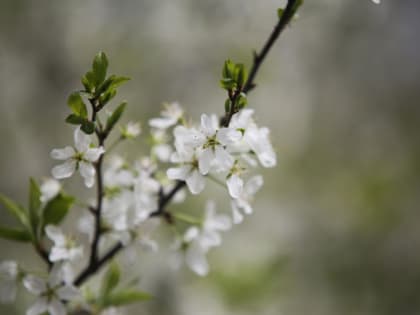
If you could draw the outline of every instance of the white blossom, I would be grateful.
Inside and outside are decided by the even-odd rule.
[[[372,2],[376,4],[380,4],[380,0],[372,0]]]
[[[164,110],[160,112],[162,117],[150,119],[148,124],[152,127],[160,129],[166,129],[177,124],[180,119],[182,118],[183,114],[183,110],[177,102],[173,102],[175,103],[164,104]]]
[[[234,159],[226,149],[226,146],[230,145],[237,141],[241,138],[241,133],[235,129],[229,128],[220,128],[219,130],[217,116],[215,115],[209,116],[204,113],[201,117],[201,130],[204,135],[204,140],[199,149],[199,155],[198,159],[200,172],[205,175],[209,172],[211,167],[214,166],[217,171],[225,171],[233,167]]]
[[[75,147],[68,146],[62,149],[53,149],[50,156],[54,159],[66,161],[63,164],[56,166],[52,169],[52,175],[57,179],[69,178],[78,169],[81,175],[84,179],[84,183],[88,188],[92,187],[94,183],[95,169],[92,163],[97,161],[99,158],[105,151],[103,147],[94,148],[90,146],[91,142],[90,136],[86,134],[78,127],[74,133],[74,139]]]
[[[110,188],[129,188],[133,186],[135,181],[135,177],[132,171],[127,167],[125,162],[123,158],[114,154],[107,162],[105,166],[104,174],[103,179],[104,177],[104,183],[105,187]]]
[[[205,212],[205,217],[200,229],[199,227],[193,226],[187,229],[184,235],[183,240],[184,244],[186,244],[185,255],[185,262],[192,271],[201,276],[205,276],[209,270],[209,266],[206,257],[206,255],[210,248],[220,245],[222,241],[220,232],[229,230],[231,227],[231,222],[229,217],[225,215],[215,214],[215,204],[212,202],[207,202]]]
[[[141,132],[141,127],[140,123],[136,122],[132,122],[130,121],[121,129],[121,133],[122,137],[131,139],[137,137]]]
[[[61,189],[61,185],[60,182],[54,179],[50,178],[49,178],[45,180],[44,180],[40,187],[41,194],[40,199],[41,203],[45,203],[49,201],[55,197],[59,193]]]
[[[19,271],[18,264],[14,261],[4,261],[0,263],[0,302],[5,303],[11,303],[16,299],[17,286]]]
[[[32,293],[38,296],[38,298],[32,306],[27,310],[26,315],[35,315],[42,314],[47,311],[51,315],[67,315],[66,306],[62,303],[65,301],[71,301],[79,296],[79,290],[72,285],[63,282],[61,267],[55,264],[47,281],[41,278],[31,275],[26,276],[23,280],[23,283],[26,289]]]
[[[51,262],[64,261],[68,260],[71,261],[76,260],[82,257],[83,251],[82,246],[76,246],[76,245],[73,239],[65,235],[60,228],[53,225],[46,225],[45,231],[48,237],[54,242],[54,246],[52,247],[49,255],[49,259]]]
[[[250,215],[253,211],[251,203],[257,191],[262,187],[263,183],[263,179],[261,175],[256,175],[248,180],[245,184],[241,194],[238,198],[231,200],[231,203],[233,215],[233,223],[238,224],[243,221],[243,213]]]
[[[263,167],[274,167],[277,163],[276,156],[269,137],[270,133],[268,128],[264,127],[261,128],[257,126],[252,117],[255,112],[251,109],[244,109],[233,115],[233,116],[229,126],[237,130],[241,130],[243,134],[241,141],[235,143],[231,146],[231,150],[235,152],[243,152],[251,151],[255,154]]]
[[[142,222],[148,218],[150,214],[158,208],[158,194],[160,187],[159,182],[153,178],[146,172],[141,172],[135,183],[134,188],[134,195],[137,214],[137,218],[138,222]]]
[[[188,151],[176,152],[171,156],[171,161],[177,163],[182,163],[180,167],[169,168],[167,171],[167,175],[169,179],[185,181],[189,189],[192,194],[198,194],[204,190],[205,184],[205,180],[204,176],[200,172],[198,166],[198,162],[195,154],[193,150],[186,150]]]
[[[169,139],[165,129],[152,129],[151,131],[152,141],[153,143],[151,151],[152,151],[152,156],[155,156],[159,161],[164,162],[168,162],[173,151],[172,147],[167,143]]]

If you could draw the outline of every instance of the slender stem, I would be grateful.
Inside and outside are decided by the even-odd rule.
[[[51,269],[52,265],[52,263],[49,259],[49,254],[47,250],[38,242],[39,243],[34,244],[35,249],[39,256],[44,260],[48,267],[48,269]]]
[[[101,259],[97,260],[95,264],[90,265],[84,270],[82,272],[76,279],[74,282],[74,285],[79,286],[85,282],[90,276],[94,274],[99,270],[110,260],[122,249],[123,249],[123,245],[119,242],[113,246]]]
[[[96,208],[94,212],[95,222],[95,228],[93,240],[91,245],[91,249],[90,264],[91,265],[96,263],[98,259],[98,247],[101,234],[100,228],[101,220],[102,209],[103,191],[104,189],[103,184],[102,173],[103,155],[101,155],[95,165],[97,185],[97,199],[96,204],[97,202]],[[99,142],[103,146],[103,141],[101,138]]]

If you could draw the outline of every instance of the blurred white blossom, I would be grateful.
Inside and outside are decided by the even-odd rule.
[[[60,191],[61,190],[61,186],[60,182],[54,179],[50,178],[44,180],[40,187],[41,195],[40,200],[43,204],[49,201],[55,197]]]
[[[14,302],[15,298],[16,298],[17,286],[19,271],[18,264],[14,261],[4,261],[0,263],[0,301],[3,303],[10,303]]]
[[[26,315],[34,315],[43,314],[44,312],[48,312],[52,315],[66,315],[67,311],[63,301],[71,301],[80,296],[78,289],[72,285],[63,282],[62,271],[59,265],[55,265],[51,271],[47,280],[31,275],[26,276],[23,280],[23,284],[28,291],[38,296],[36,302],[27,310]]]

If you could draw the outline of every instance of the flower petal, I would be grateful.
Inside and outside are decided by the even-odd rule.
[[[53,149],[50,154],[51,158],[58,160],[66,160],[70,158],[75,155],[75,151],[73,147],[69,146],[64,147],[66,148],[60,149]]]
[[[75,146],[78,152],[86,152],[88,149],[91,142],[90,136],[86,134],[82,131],[80,127],[78,127],[77,129],[76,127],[74,134],[74,138]]]
[[[185,242],[191,242],[198,237],[199,233],[199,229],[195,226],[191,226],[193,227],[188,228],[183,237]]]
[[[61,184],[57,180],[50,178],[43,182],[40,188],[41,193],[40,202],[45,203],[54,198],[59,192],[61,188]]]
[[[56,166],[52,168],[52,174],[54,178],[59,179],[67,178],[71,176],[72,176],[76,169],[77,164],[75,160],[68,160],[64,163]]]
[[[27,290],[36,295],[40,295],[45,292],[47,288],[46,283],[43,279],[36,277],[32,275],[27,275],[23,280],[23,284]]]
[[[206,114],[202,114],[201,117],[201,129],[203,133],[207,136],[211,136],[215,134],[216,133],[216,129],[214,125],[211,117]]]
[[[214,154],[212,149],[211,148],[207,148],[203,150],[202,150],[201,154],[200,154],[198,159],[199,165],[199,169],[201,174],[206,175],[210,170],[211,164],[214,158]]]
[[[203,191],[203,190],[205,186],[205,178],[201,175],[197,169],[194,169],[190,174],[186,180],[187,185],[192,194],[198,194]]]
[[[154,128],[162,129],[166,129],[176,124],[178,120],[178,119],[170,117],[166,118],[153,118],[149,120],[149,125]]]
[[[263,182],[263,178],[261,175],[257,175],[253,177],[246,182],[244,189],[247,195],[253,195],[263,186],[264,180]]]
[[[204,276],[208,273],[209,269],[209,265],[208,264],[205,255],[205,253],[201,247],[195,242],[193,242],[188,248],[185,255],[185,259],[186,263],[190,269],[200,276]]]
[[[224,145],[227,145],[232,144],[238,141],[242,138],[242,134],[240,131],[230,128],[221,128],[217,133],[216,137],[218,141]]]
[[[47,299],[44,297],[40,297],[42,298],[37,299],[35,303],[26,311],[26,315],[38,315],[43,313],[47,311],[48,309]]]
[[[220,145],[215,147],[215,161],[219,169],[219,171],[226,171],[233,167],[234,162],[234,158],[221,146]]]
[[[101,146],[97,148],[88,148],[83,156],[85,160],[92,162],[96,162],[99,158],[105,151],[105,149]]]
[[[66,315],[66,309],[62,302],[60,301],[56,298],[52,298],[49,302],[48,307],[48,311],[50,314],[51,315]]]
[[[61,287],[56,291],[56,292],[58,296],[61,300],[69,301],[74,299],[80,296],[80,292],[77,288],[72,285],[66,285]]]
[[[243,181],[241,177],[236,174],[232,174],[226,181],[230,196],[235,199],[240,197],[241,193],[242,195],[243,185]]]
[[[93,186],[94,184],[95,179],[94,178],[96,172],[95,169],[92,164],[82,161],[79,165],[79,171],[81,175],[84,179],[85,185],[89,188]]]
[[[53,241],[56,246],[64,246],[66,243],[66,238],[64,234],[60,228],[56,226],[50,224],[45,227],[45,231],[49,239]]]
[[[231,204],[232,210],[232,216],[233,222],[234,224],[238,224],[242,222],[243,220],[243,216],[236,204],[236,200],[232,200]]]
[[[186,180],[187,177],[191,170],[191,166],[189,165],[183,165],[183,166],[176,168],[169,168],[167,171],[167,176],[169,179],[180,180]]]

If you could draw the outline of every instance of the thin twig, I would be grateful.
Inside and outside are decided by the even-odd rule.
[[[294,15],[296,5],[299,0],[289,0],[285,8],[281,17],[259,53],[254,52],[253,57],[253,63],[247,80],[242,89],[239,89],[230,97],[231,105],[230,111],[222,118],[222,123],[224,127],[229,126],[230,121],[232,117],[237,111],[236,107],[236,103],[241,92],[246,94],[252,90],[256,85],[254,82],[256,76],[268,53],[280,35],[292,19]]]

